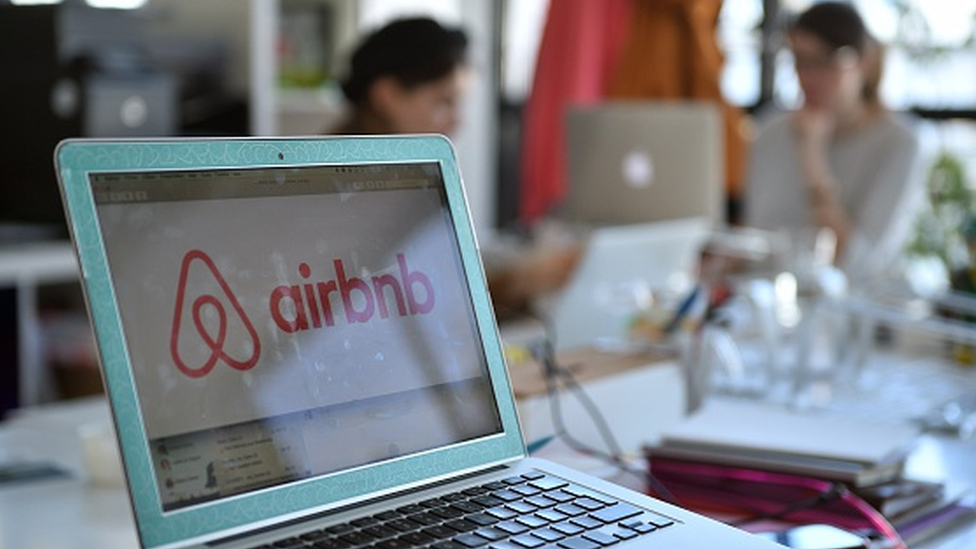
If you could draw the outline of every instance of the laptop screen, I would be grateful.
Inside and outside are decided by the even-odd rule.
[[[383,164],[126,173],[104,172],[89,176],[98,219],[113,280],[142,420],[147,432],[160,503],[166,512],[419,453],[502,431],[438,162],[408,162]]]

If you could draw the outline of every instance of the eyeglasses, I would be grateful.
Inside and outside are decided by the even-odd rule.
[[[820,71],[851,68],[857,65],[859,56],[855,49],[847,45],[834,50],[830,55],[812,55],[800,54],[793,52],[794,67],[798,70],[816,70]]]

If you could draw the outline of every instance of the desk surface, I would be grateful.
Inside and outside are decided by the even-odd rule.
[[[928,478],[938,480],[950,479],[976,487],[976,441],[971,440],[965,441],[953,437],[925,435],[921,440],[918,448],[913,454],[907,465],[907,473],[917,478]],[[970,522],[942,536],[916,547],[927,549],[971,549],[976,547],[976,522]]]
[[[585,348],[559,353],[556,358],[559,367],[564,368],[571,374],[577,383],[583,383],[597,379],[604,378],[656,365],[672,364],[676,358],[663,351],[631,353],[626,354]],[[549,389],[546,378],[539,363],[527,356],[520,360],[509,359],[509,369],[513,391],[516,398],[524,398],[546,394]]]
[[[90,480],[82,459],[82,443],[78,430],[91,425],[107,425],[109,420],[107,404],[103,399],[85,399],[28,410],[0,426],[0,463],[15,461],[45,462],[55,465],[66,472],[67,476],[0,484],[0,547],[26,549],[77,549],[97,547],[101,549],[131,549],[139,546],[126,492],[120,483],[95,483]]]
[[[83,463],[79,427],[106,424],[109,418],[106,403],[100,399],[85,399],[26,411],[0,426],[0,464],[17,458],[52,462],[67,471],[69,476],[45,480],[0,484],[0,548],[35,549],[73,549],[77,548],[130,549],[139,546],[125,491],[119,484],[92,483]],[[976,485],[976,439],[963,440],[949,435],[925,434],[908,462],[908,471],[919,478],[950,479]],[[926,549],[970,549],[976,546],[976,523],[971,523],[919,547]],[[567,456],[569,465],[580,466],[579,456]],[[560,456],[547,451],[545,457],[558,460]],[[976,369],[968,377],[976,387]]]
[[[957,400],[965,406],[976,405],[976,366],[960,364],[946,358],[950,348],[943,339],[912,331],[897,332],[892,347],[875,351],[864,365],[852,372],[842,373],[841,379],[846,381],[835,388],[834,400],[827,407],[841,413],[892,420],[922,420],[933,418],[932,412],[945,402]],[[906,474],[915,478],[964,483],[976,489],[976,432],[967,438],[961,438],[954,433],[934,431],[923,436],[907,462]],[[970,522],[964,526],[929,542],[915,546],[924,549],[968,549],[976,547],[976,522]],[[976,414],[976,409],[968,411]]]

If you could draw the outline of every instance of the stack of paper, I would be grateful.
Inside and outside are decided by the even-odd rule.
[[[949,485],[942,490],[939,497],[930,502],[920,505],[888,518],[910,548],[914,546],[976,519],[976,494],[968,485]]]
[[[976,520],[976,493],[968,486],[910,479],[902,475],[906,459],[919,434],[917,426],[838,415],[827,411],[796,411],[774,404],[751,401],[710,399],[700,411],[663,432],[657,445],[645,449],[652,475],[680,499],[706,511],[711,508],[724,513],[760,514],[785,509],[820,489],[838,482],[846,484],[854,495],[871,505],[885,517],[911,547],[965,521]],[[823,506],[790,513],[789,520],[854,521],[842,525],[854,528],[862,518],[848,516],[850,508]]]
[[[647,450],[652,464],[676,460],[776,471],[846,483],[852,486],[863,486],[892,480],[900,475],[906,458],[919,433],[917,427],[907,424],[876,421],[833,414],[826,411],[796,411],[780,405],[754,401],[723,399],[708,400],[700,410],[677,425],[663,431],[658,445]]]
[[[897,518],[908,517],[918,511],[938,505],[946,495],[944,482],[927,481],[905,478],[899,478],[891,481],[855,489],[856,494],[887,518],[893,521]]]

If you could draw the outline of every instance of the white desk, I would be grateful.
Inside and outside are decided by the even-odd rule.
[[[601,416],[612,429],[613,438],[626,456],[639,456],[643,446],[656,441],[662,429],[682,419],[687,411],[683,370],[676,357],[643,353],[630,355],[586,349],[561,353],[557,357],[560,367],[570,373],[589,399],[598,405]],[[524,438],[529,446],[551,437],[556,431],[557,423],[563,424],[576,441],[602,451],[610,451],[594,419],[576,392],[561,383],[558,395],[559,422],[554,421],[552,398],[540,365],[532,360],[522,362],[510,361],[509,368]]]
[[[54,462],[72,473],[69,478],[0,485],[0,549],[132,549],[139,546],[125,491],[119,486],[106,486],[90,483],[81,456],[81,443],[78,436],[79,426],[108,422],[107,403],[96,398],[51,405],[23,411],[10,421],[0,425],[0,462],[13,456]],[[908,464],[908,471],[921,477],[962,480],[976,486],[976,440],[962,440],[942,435],[925,435]],[[976,546],[976,522],[919,547],[923,549],[971,549]],[[571,455],[562,460],[557,447],[543,451],[542,456],[578,466],[585,461]]]
[[[963,441],[943,436],[935,437],[927,435],[922,438],[919,446],[907,464],[907,473],[919,478],[950,479],[967,483],[976,488],[976,440]],[[909,549],[971,549],[976,547],[976,520],[926,542],[912,547]]]
[[[896,334],[896,346],[891,349],[874,351],[866,362],[847,374],[857,374],[857,379],[842,376],[834,397],[828,408],[848,414],[891,419],[909,419],[924,416],[936,405],[959,396],[976,397],[976,367],[957,364],[941,357],[946,353],[944,340],[924,336],[927,330],[920,332],[903,331]],[[906,473],[914,478],[962,482],[976,489],[976,435],[963,440],[953,434],[937,433],[924,435],[907,464]],[[948,534],[910,549],[970,549],[976,546],[976,520]]]
[[[0,463],[15,458],[52,462],[69,472],[69,477],[0,484],[0,549],[133,549],[139,546],[127,495],[121,484],[97,484],[90,482],[84,466],[78,429],[83,425],[106,424],[109,420],[107,403],[101,399],[85,399],[26,411],[0,426]]]

